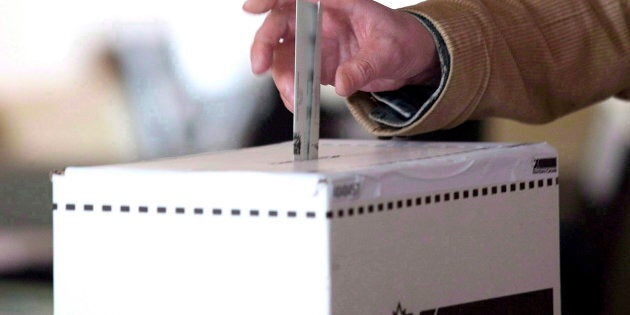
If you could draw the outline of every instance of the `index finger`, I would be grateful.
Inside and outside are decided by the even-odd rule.
[[[243,9],[248,12],[258,14],[267,12],[273,9],[285,6],[291,4],[295,2],[295,0],[247,0],[243,5]]]

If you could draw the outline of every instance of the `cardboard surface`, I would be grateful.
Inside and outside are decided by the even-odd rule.
[[[512,296],[519,310],[532,312],[521,300],[550,299],[546,313],[559,313],[559,259],[557,166],[555,150],[544,144],[435,143],[325,140],[320,143],[320,160],[293,162],[290,143],[248,149],[113,166],[70,168],[53,178],[55,273],[55,308],[57,314],[221,314],[225,313],[302,314],[391,314],[399,306],[408,314]]]

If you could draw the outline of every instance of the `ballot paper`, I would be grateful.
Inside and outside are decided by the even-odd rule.
[[[320,38],[319,34],[320,16],[320,3],[303,0],[297,0],[296,5],[295,67],[295,75],[294,82],[295,86],[294,101],[293,142],[294,160],[299,161],[304,160],[317,159],[318,155],[319,129],[320,105]]]
[[[333,140],[321,140],[319,159],[293,162],[290,142],[259,147],[119,165],[67,168],[53,176],[54,266],[55,315],[220,314],[327,315],[524,314],[560,314],[558,168],[556,151],[544,144],[457,143]]]

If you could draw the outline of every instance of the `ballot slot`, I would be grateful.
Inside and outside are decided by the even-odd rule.
[[[320,2],[311,2],[303,0],[297,0],[296,5],[296,24],[295,53],[294,102],[293,141],[294,161],[317,159],[318,155],[320,108],[320,61],[321,57],[320,46]]]

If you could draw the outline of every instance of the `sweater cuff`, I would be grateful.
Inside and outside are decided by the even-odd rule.
[[[419,120],[429,111],[444,89],[449,75],[450,63],[450,55],[443,39],[432,22],[421,16],[412,12],[408,12],[417,18],[420,22],[431,34],[435,43],[440,63],[441,75],[437,84],[433,84],[406,86],[394,91],[376,92],[369,93],[376,102],[376,106],[371,111],[368,116],[370,119],[383,125],[395,128],[401,128],[406,127]]]
[[[405,136],[428,132],[440,129],[446,129],[455,127],[471,117],[487,87],[489,74],[489,48],[483,36],[487,31],[487,25],[482,25],[474,11],[468,9],[466,4],[455,1],[428,1],[402,9],[422,17],[421,21],[428,21],[434,28],[433,34],[437,34],[442,40],[449,57],[449,65],[444,65],[448,70],[448,74],[442,78],[444,86],[438,88],[434,99],[421,100],[416,117],[407,124],[396,127],[379,122],[371,118],[372,112],[381,106],[370,93],[360,92],[351,95],[347,100],[349,109],[357,121],[370,132],[378,136]],[[430,104],[423,107],[425,102],[430,100]]]

